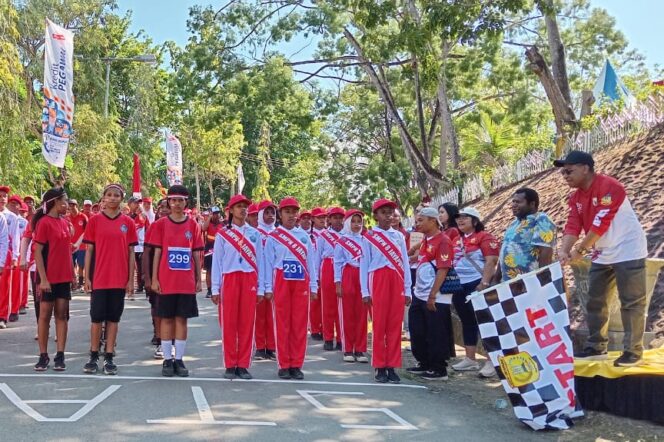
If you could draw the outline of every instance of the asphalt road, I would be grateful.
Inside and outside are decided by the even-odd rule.
[[[372,382],[372,370],[368,364],[350,364],[342,362],[340,352],[323,352],[321,343],[309,340],[304,381],[280,381],[276,375],[276,362],[256,361],[251,369],[254,379],[249,381],[223,379],[220,334],[215,308],[203,295],[198,296],[200,316],[190,321],[186,363],[191,373],[189,378],[161,378],[161,362],[152,358],[149,305],[140,294],[135,302],[127,301],[119,333],[116,361],[120,370],[117,376],[84,375],[81,368],[86,361],[89,343],[88,297],[78,292],[72,301],[69,339],[66,356],[67,372],[35,373],[32,368],[37,359],[34,312],[30,310],[8,329],[0,332],[0,440],[76,440],[96,438],[107,440],[147,439],[174,440],[192,439],[217,440],[323,441],[330,440],[450,440],[459,441],[532,440],[534,433],[523,426],[511,415],[488,407],[481,408],[462,397],[406,380],[400,385],[379,385]],[[556,440],[556,433],[539,433],[539,440]],[[56,351],[52,339],[49,343],[51,358]]]

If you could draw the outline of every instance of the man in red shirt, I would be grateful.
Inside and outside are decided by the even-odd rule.
[[[104,188],[103,195],[104,209],[97,215],[91,218],[86,229],[83,240],[88,246],[85,258],[85,292],[91,292],[90,306],[91,326],[91,343],[90,360],[84,366],[85,373],[93,374],[97,372],[102,330],[102,323],[106,323],[106,344],[103,369],[105,374],[112,375],[117,374],[117,367],[112,359],[120,320],[123,312],[125,293],[133,293],[133,286],[135,262],[134,247],[138,242],[133,220],[121,212],[120,205],[125,194],[123,187],[118,184],[109,184]]]
[[[161,375],[169,377],[176,376],[185,377],[190,375],[183,361],[187,336],[187,319],[198,316],[196,294],[201,288],[201,272],[200,253],[204,248],[200,225],[185,213],[189,192],[183,185],[173,185],[168,190],[168,203],[171,210],[170,215],[155,221],[150,233],[149,244],[154,250],[152,281],[152,289],[157,293],[156,312],[161,319],[161,339],[164,358]],[[171,358],[172,347],[171,340],[175,339],[175,359]]]
[[[645,259],[648,253],[645,233],[632,208],[622,184],[612,177],[595,173],[592,155],[579,151],[571,151],[565,159],[555,161],[554,165],[559,168],[568,185],[575,190],[569,200],[570,210],[559,255],[563,263],[581,259],[590,252],[592,263],[590,268],[587,313],[589,336],[585,349],[575,356],[579,358],[607,359],[608,327],[608,297],[611,288],[617,285],[624,331],[624,352],[614,363],[615,366],[637,366],[642,358],[646,308],[646,282]],[[582,231],[586,234],[581,243],[575,246]]]
[[[83,213],[78,210],[78,204],[76,199],[69,199],[69,214],[67,217],[74,230],[74,234],[72,238],[72,251],[73,265],[77,268],[78,280],[78,287],[74,283],[73,291],[83,287],[85,256],[86,247],[83,243],[83,237],[88,221],[88,217]]]

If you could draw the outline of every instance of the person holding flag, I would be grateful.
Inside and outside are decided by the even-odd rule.
[[[345,213],[344,227],[335,247],[334,254],[334,279],[339,305],[338,309],[342,334],[343,352],[343,361],[348,362],[355,362],[368,363],[368,359],[365,353],[367,349],[367,316],[368,310],[362,301],[359,270],[362,253],[362,232],[364,225],[364,214],[358,210],[350,210]]]
[[[320,278],[320,292],[321,298],[324,351],[342,350],[342,342],[339,320],[337,293],[334,278],[334,251],[343,226],[345,211],[339,207],[334,207],[328,210],[327,215],[330,224],[330,228],[319,230],[316,242],[316,255]]]
[[[394,369],[401,366],[401,332],[405,306],[409,306],[411,302],[411,274],[407,271],[408,255],[405,239],[401,232],[391,227],[392,218],[396,209],[396,203],[386,199],[379,199],[372,206],[373,215],[378,225],[371,230],[365,233],[362,245],[362,256],[360,260],[360,279],[363,302],[372,307],[373,329],[373,338],[372,365],[375,370],[375,381],[379,383],[400,383],[400,378]]]
[[[185,213],[189,192],[183,185],[174,185],[168,188],[167,196],[171,214],[156,221],[150,235],[150,245],[155,249],[154,254],[152,282],[152,290],[157,293],[157,314],[161,319],[161,343],[164,356],[162,375],[168,377],[175,375],[185,378],[190,374],[183,361],[186,347],[188,318],[198,317],[196,294],[201,288],[201,272],[200,253],[204,248],[200,225]],[[175,339],[175,358],[171,359],[172,339]]]
[[[256,351],[255,358],[261,360],[276,360],[275,350],[276,346],[274,332],[274,326],[273,301],[266,299],[261,302],[256,304],[255,331],[255,339]],[[276,218],[276,207],[270,200],[263,200],[258,205],[258,225],[257,229],[261,236],[262,240],[262,244],[264,247],[270,233],[275,230]]]
[[[322,301],[319,293],[315,300],[311,300],[309,314],[310,330],[312,339],[316,341],[323,341],[323,334]],[[311,210],[311,230],[306,230],[310,232],[310,238],[316,250],[317,245],[317,239],[319,236],[321,231],[326,228],[327,216],[326,210],[320,207],[317,207]]]
[[[251,361],[256,309],[256,304],[264,302],[264,285],[263,278],[265,274],[264,266],[262,238],[258,230],[246,224],[247,209],[251,202],[246,196],[239,194],[232,197],[228,203],[229,211],[228,225],[217,232],[214,247],[212,271],[212,301],[219,306],[219,320],[222,330],[223,356],[226,369],[224,377],[228,379],[251,379],[252,377],[248,370]]]
[[[265,247],[265,265],[266,269],[265,286],[265,298],[269,300],[274,298],[275,335],[277,348],[278,374],[279,378],[301,380],[304,376],[301,370],[305,357],[307,342],[307,318],[310,297],[315,298],[318,287],[318,278],[313,246],[307,233],[296,225],[300,205],[294,197],[286,197],[279,202],[279,212],[282,224],[268,236]]]

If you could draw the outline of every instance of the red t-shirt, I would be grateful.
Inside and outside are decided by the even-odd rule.
[[[452,245],[456,244],[460,235],[458,229],[454,227],[451,227],[444,230],[443,231],[444,234],[448,236]]]
[[[162,252],[158,272],[158,276],[162,295],[181,294],[196,295],[196,287],[195,268],[193,253],[204,249],[200,225],[190,217],[181,222],[175,222],[168,216],[155,221],[150,228],[149,238],[146,242],[154,248],[160,248]]]
[[[71,256],[71,235],[69,223],[66,219],[60,217],[56,218],[46,215],[41,218],[37,224],[34,237],[34,241],[44,246],[42,254],[46,270],[47,280],[52,284],[65,283],[72,282],[73,268],[73,264]]]
[[[34,262],[35,240],[34,242],[32,227],[32,222],[30,221],[27,226],[23,234],[22,238],[26,238],[31,240],[30,243],[30,251],[27,255],[27,262],[30,266]]]
[[[74,234],[72,238],[72,244],[75,244],[84,233],[88,222],[88,217],[80,211],[75,217],[70,215],[67,217],[73,226],[74,230]],[[85,250],[85,246],[82,242],[77,250]]]
[[[92,285],[94,290],[105,289],[123,289],[127,286],[129,278],[129,248],[138,244],[134,221],[129,217],[120,213],[114,218],[107,217],[109,216],[102,212],[100,214],[91,218],[88,223],[84,237],[85,243],[94,245],[94,272],[92,278]]]

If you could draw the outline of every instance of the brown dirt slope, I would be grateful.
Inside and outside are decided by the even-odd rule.
[[[631,139],[608,148],[594,155],[598,172],[615,177],[625,185],[631,202],[647,234],[649,257],[664,258],[664,124],[655,127],[646,134]],[[500,237],[513,218],[509,205],[512,193],[520,187],[532,187],[540,193],[540,209],[548,214],[558,226],[560,238],[567,214],[567,199],[571,191],[556,169],[552,167],[547,171],[494,193],[487,197],[468,204],[478,208],[484,219],[488,230]],[[648,321],[648,327],[660,335],[664,335],[664,275],[660,275],[650,307]]]

